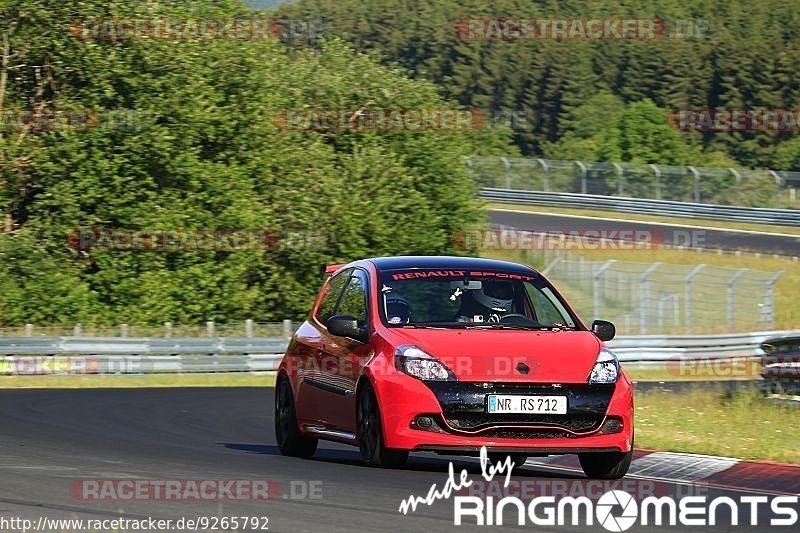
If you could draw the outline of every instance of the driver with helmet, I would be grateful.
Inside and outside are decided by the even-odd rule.
[[[487,280],[482,282],[480,289],[466,291],[463,298],[458,314],[458,322],[499,322],[504,315],[512,311],[514,292],[513,282],[506,280]]]

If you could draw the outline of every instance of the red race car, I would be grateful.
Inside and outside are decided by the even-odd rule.
[[[596,320],[589,329],[545,277],[529,267],[509,262],[464,257],[394,257],[362,260],[326,268],[327,277],[310,314],[291,339],[276,376],[275,421],[276,439],[283,455],[311,457],[320,438],[358,446],[367,464],[391,467],[402,466],[411,450],[474,456],[484,447],[494,461],[509,455],[517,466],[531,456],[578,454],[583,470],[589,478],[620,479],[629,469],[633,447],[633,402],[631,381],[603,342],[612,339],[616,331],[612,323]]]

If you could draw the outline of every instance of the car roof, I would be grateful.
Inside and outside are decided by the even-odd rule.
[[[517,263],[506,261],[482,258],[450,256],[397,256],[393,257],[381,257],[368,259],[378,270],[417,269],[479,269],[508,271],[529,274],[539,274],[534,269]]]

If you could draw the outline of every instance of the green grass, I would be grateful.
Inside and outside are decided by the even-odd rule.
[[[118,388],[161,387],[232,387],[255,386],[272,386],[275,382],[275,373],[218,373],[214,374],[157,374],[124,376],[110,375],[30,376],[0,376],[0,388]]]
[[[800,432],[800,412],[797,407],[781,405],[769,401],[756,391],[727,394],[717,390],[709,390],[705,386],[679,396],[666,392],[650,392],[637,394],[635,398],[636,408],[635,418],[636,446],[647,449],[713,455],[752,460],[768,460],[789,463],[800,464],[800,450],[796,439]]]
[[[486,209],[500,209],[574,215],[589,217],[600,217],[625,220],[633,220],[669,224],[678,224],[714,228],[737,229],[762,232],[784,233],[796,235],[800,235],[800,228],[788,226],[781,226],[729,221],[714,221],[701,219],[646,215],[623,213],[612,211],[568,208],[545,206],[493,202],[485,204]],[[797,214],[800,218],[800,209]]]

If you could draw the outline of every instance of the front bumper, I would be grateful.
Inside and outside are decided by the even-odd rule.
[[[632,447],[633,417],[632,387],[624,372],[616,385],[455,382],[423,382],[409,376],[398,374],[379,381],[378,394],[381,407],[386,445],[390,448],[437,451],[444,453],[474,453],[484,446],[493,451],[514,451],[532,454],[559,454],[610,451],[626,452]],[[486,409],[486,396],[494,393],[536,395],[567,395],[567,415],[543,415],[487,414]]]

